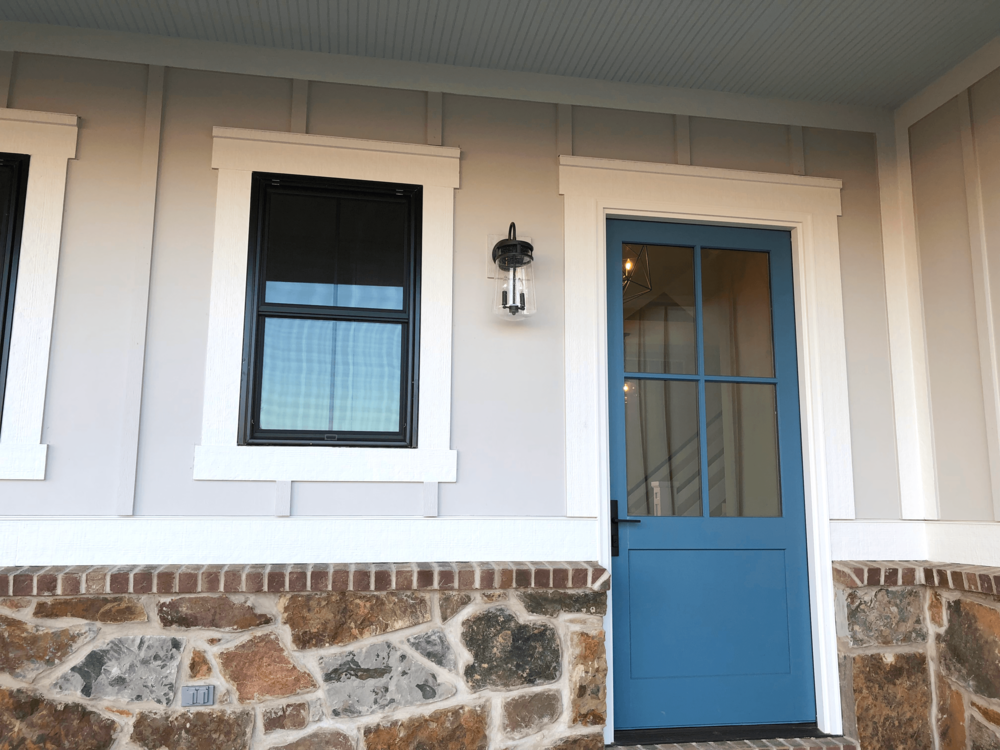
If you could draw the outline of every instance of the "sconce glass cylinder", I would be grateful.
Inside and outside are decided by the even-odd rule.
[[[533,247],[529,242],[517,240],[515,223],[509,225],[508,238],[500,241],[494,246],[492,256],[497,268],[493,307],[494,312],[510,320],[516,320],[534,314],[536,310],[535,290],[532,267],[533,255]]]

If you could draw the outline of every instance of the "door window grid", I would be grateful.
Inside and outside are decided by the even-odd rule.
[[[723,391],[726,385],[741,386],[770,386],[774,408],[772,419],[774,442],[773,453],[774,507],[765,507],[747,516],[782,516],[776,404],[778,378],[706,374],[705,355],[703,253],[717,251],[716,247],[706,247],[699,244],[690,247],[693,254],[696,358],[697,374],[682,373],[624,372],[626,400],[630,391],[638,397],[642,390],[642,381],[689,382],[697,386],[697,409],[698,431],[691,439],[686,441],[661,463],[670,471],[673,458],[682,452],[690,453],[696,445],[700,470],[697,477],[678,477],[682,487],[674,486],[671,480],[664,488],[654,481],[652,505],[647,515],[720,517],[744,514],[715,512],[722,504],[712,505],[713,482],[710,470],[713,457],[724,460],[723,455],[715,456],[709,454],[709,429],[719,433],[722,410],[710,421],[708,417],[706,384],[715,384]],[[624,243],[622,247],[622,262],[631,261],[627,269],[639,271],[641,262],[645,261],[646,282],[630,296],[626,293],[622,300],[626,302],[652,290],[653,279],[649,271],[649,249],[646,244]],[[679,496],[683,489],[694,483],[701,498],[697,510]],[[647,470],[641,482],[627,487],[626,515],[642,515],[633,512],[630,500],[634,491],[643,488],[651,475]],[[768,322],[771,327],[769,344],[770,372],[774,373],[773,350],[773,327],[769,313]],[[769,251],[741,249],[733,252],[762,254],[769,260]],[[771,265],[768,261],[767,285],[770,296]],[[632,286],[632,279],[623,277],[623,287]],[[668,503],[673,513],[661,514]],[[679,456],[686,465],[691,457]]]

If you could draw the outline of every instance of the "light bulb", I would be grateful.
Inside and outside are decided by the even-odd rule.
[[[632,264],[631,260],[627,260],[625,264],[625,267],[626,271],[630,271],[632,268]]]

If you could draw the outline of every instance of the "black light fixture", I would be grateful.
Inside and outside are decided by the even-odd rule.
[[[509,224],[508,238],[496,242],[492,252],[492,258],[497,267],[495,291],[493,308],[494,312],[512,320],[536,313],[535,293],[532,268],[533,254],[533,247],[531,243],[517,239],[515,222]]]

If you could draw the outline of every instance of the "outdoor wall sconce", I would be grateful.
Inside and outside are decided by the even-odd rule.
[[[492,252],[492,258],[497,267],[493,308],[495,313],[512,320],[536,313],[535,293],[532,268],[533,254],[533,247],[529,242],[517,240],[515,223],[511,222],[509,226],[508,237],[496,243]]]

